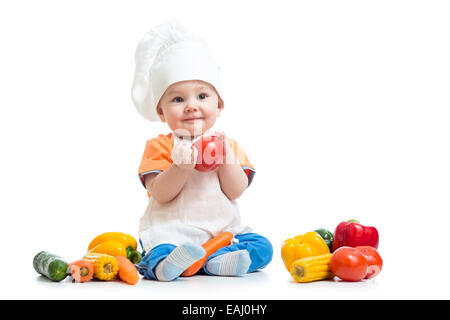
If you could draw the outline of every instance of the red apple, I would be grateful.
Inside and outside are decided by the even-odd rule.
[[[198,151],[197,163],[195,169],[201,172],[204,172],[216,169],[220,164],[224,163],[225,155],[225,146],[222,136],[211,135],[210,136],[202,137],[196,142],[194,144]]]

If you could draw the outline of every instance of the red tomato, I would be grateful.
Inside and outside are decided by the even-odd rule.
[[[381,256],[379,254],[376,249],[370,246],[358,246],[354,248],[358,250],[365,256],[365,257],[368,262],[368,270],[365,279],[370,279],[378,275],[382,269],[383,263]]]
[[[223,141],[221,137],[212,135],[210,136],[203,137],[196,142],[194,144],[198,151],[197,163],[195,169],[202,172],[213,170],[223,163],[225,158],[225,146]]]
[[[330,268],[333,274],[334,274],[341,279],[347,281],[360,281],[366,276],[368,268],[368,264],[367,260],[361,252],[357,249],[350,247],[343,246],[336,250],[332,255],[330,262]]]

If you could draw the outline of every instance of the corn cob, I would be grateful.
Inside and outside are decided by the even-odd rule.
[[[117,260],[112,256],[106,254],[94,253],[89,252],[83,258],[83,259],[90,261],[94,264],[94,277],[100,280],[112,280],[117,274],[119,269]]]
[[[301,282],[301,283],[327,279],[333,278],[334,276],[330,269],[329,265],[332,253],[330,253],[320,255],[308,257],[297,260],[292,263],[290,271],[291,275],[296,282]]]

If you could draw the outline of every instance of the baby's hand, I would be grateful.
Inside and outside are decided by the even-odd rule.
[[[186,142],[181,142],[176,144],[173,149],[171,154],[173,162],[176,166],[183,170],[190,170],[194,169],[197,161],[198,151],[196,147]]]
[[[217,130],[213,132],[209,132],[206,136],[208,136],[212,135],[216,136],[220,139],[221,139],[224,144],[225,150],[225,157],[224,162],[228,163],[233,160],[233,156],[234,154],[229,143],[226,135],[224,131]]]

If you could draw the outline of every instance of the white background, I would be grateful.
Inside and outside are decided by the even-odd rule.
[[[0,3],[0,135],[2,151],[0,171],[1,255],[1,274],[0,299],[34,298],[241,299],[420,299],[449,299],[449,264],[448,241],[450,198],[450,19],[450,5],[444,1],[84,1],[9,1]],[[147,204],[146,194],[136,175],[146,140],[169,130],[164,124],[148,122],[139,116],[131,102],[130,89],[134,73],[134,51],[139,40],[149,28],[174,17],[207,40],[222,68],[225,85],[225,110],[216,124],[243,147],[257,171],[253,184],[239,200],[243,223],[269,238],[274,246],[274,260],[264,271],[237,278],[220,278],[200,276],[168,283],[143,280],[135,287],[120,282],[52,283],[36,274],[32,267],[32,257],[39,251],[48,250],[71,260],[80,259],[92,238],[105,231],[123,231],[137,237],[138,222]],[[376,279],[359,283],[319,282],[302,285],[293,282],[280,260],[280,244],[287,238],[321,227],[333,230],[339,222],[352,218],[378,228],[380,235],[379,251],[384,260],[384,269]]]

